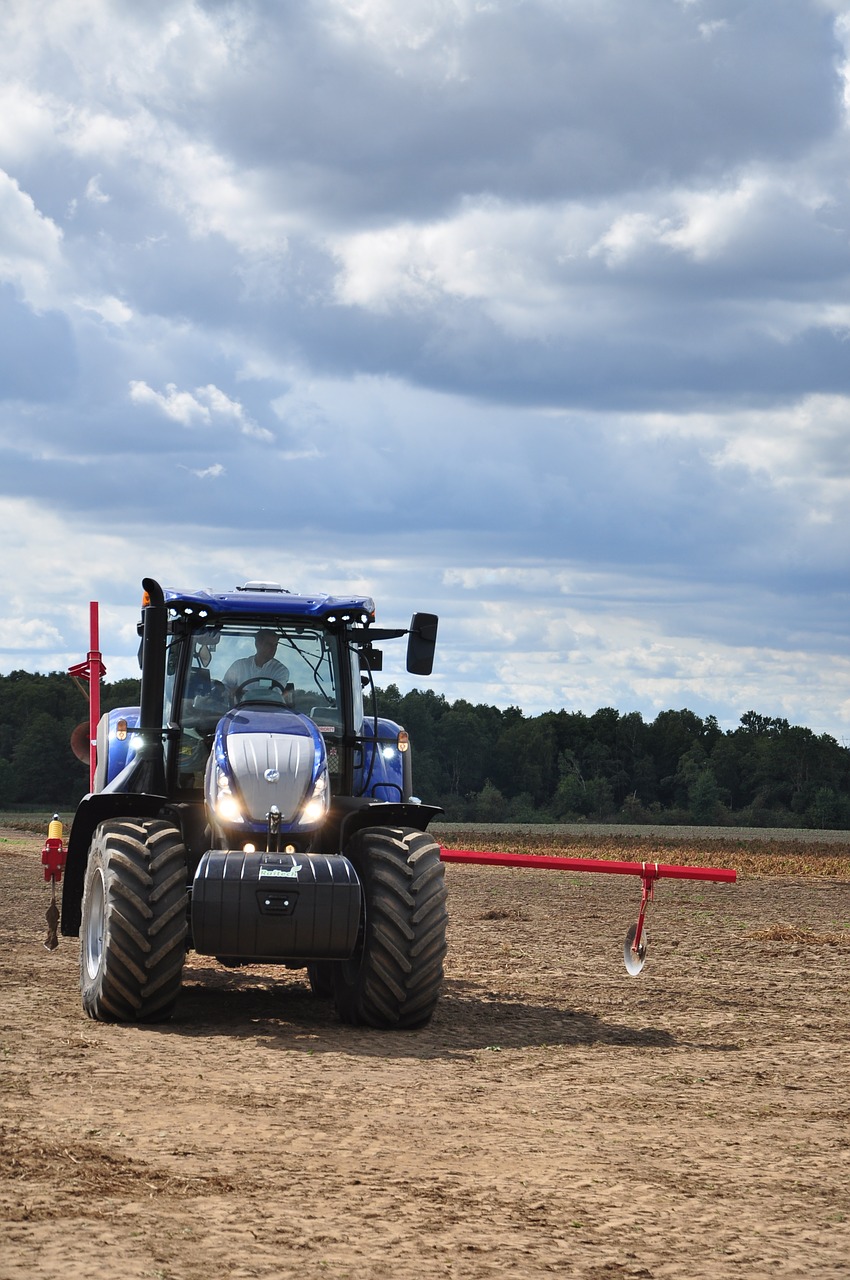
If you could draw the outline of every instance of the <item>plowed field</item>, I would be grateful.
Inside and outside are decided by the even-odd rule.
[[[369,1032],[340,1025],[330,1004],[311,997],[303,974],[267,967],[230,970],[191,954],[178,1015],[164,1026],[110,1026],[85,1019],[78,999],[78,942],[65,938],[52,954],[43,947],[49,892],[38,865],[42,838],[6,830],[0,843],[0,1278],[216,1280],[220,1277],[537,1277],[554,1273],[597,1280],[625,1277],[850,1277],[850,847],[629,841],[536,839],[550,852],[741,866],[737,886],[661,881],[649,917],[650,951],[644,974],[630,979],[622,965],[622,939],[636,915],[641,883],[630,878],[448,865],[450,938],[445,995],[430,1027],[414,1033]],[[510,848],[507,838],[486,844],[453,834],[444,843]]]

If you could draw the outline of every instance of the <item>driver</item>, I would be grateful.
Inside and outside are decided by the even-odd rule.
[[[239,659],[233,662],[224,675],[223,682],[231,694],[248,681],[258,679],[272,679],[285,687],[289,680],[289,669],[275,657],[279,641],[278,635],[272,629],[261,629],[255,634],[255,655]]]

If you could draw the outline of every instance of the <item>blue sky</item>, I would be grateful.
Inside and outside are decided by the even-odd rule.
[[[5,0],[0,12],[0,525],[0,669],[60,670],[86,654],[89,599],[99,599],[109,678],[133,673],[141,576],[173,586],[228,588],[248,578],[275,579],[296,590],[369,591],[384,625],[404,624],[416,607],[441,615],[439,654],[431,686],[449,697],[541,710],[690,708],[731,728],[748,708],[850,739],[850,658],[847,641],[850,484],[850,5],[833,0],[587,0],[158,0]],[[411,688],[396,651],[387,645],[384,678]]]

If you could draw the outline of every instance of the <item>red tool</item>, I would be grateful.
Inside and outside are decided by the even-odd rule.
[[[42,849],[41,860],[44,870],[44,880],[51,883],[51,902],[47,910],[48,935],[44,945],[49,950],[55,950],[58,946],[58,933],[59,913],[56,901],[55,885],[61,880],[66,861],[66,851],[63,841],[63,827],[59,816],[55,814],[48,827],[48,836]]]
[[[624,945],[624,963],[630,975],[635,976],[640,973],[644,965],[648,940],[644,926],[646,910],[653,898],[655,881],[664,878],[736,883],[737,875],[735,869],[668,865],[651,862],[631,862],[589,858],[500,853],[441,848],[441,861],[487,865],[641,876],[642,894],[637,922],[628,931]]]

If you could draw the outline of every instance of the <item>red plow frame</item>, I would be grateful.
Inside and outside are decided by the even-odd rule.
[[[656,862],[634,862],[578,857],[553,856],[477,851],[442,847],[440,860],[448,862],[509,867],[639,876],[643,885],[637,922],[629,929],[624,943],[623,956],[626,969],[631,976],[636,976],[644,966],[647,948],[645,918],[648,905],[653,900],[655,883],[659,878],[736,883],[737,873],[734,869],[660,864]]]

